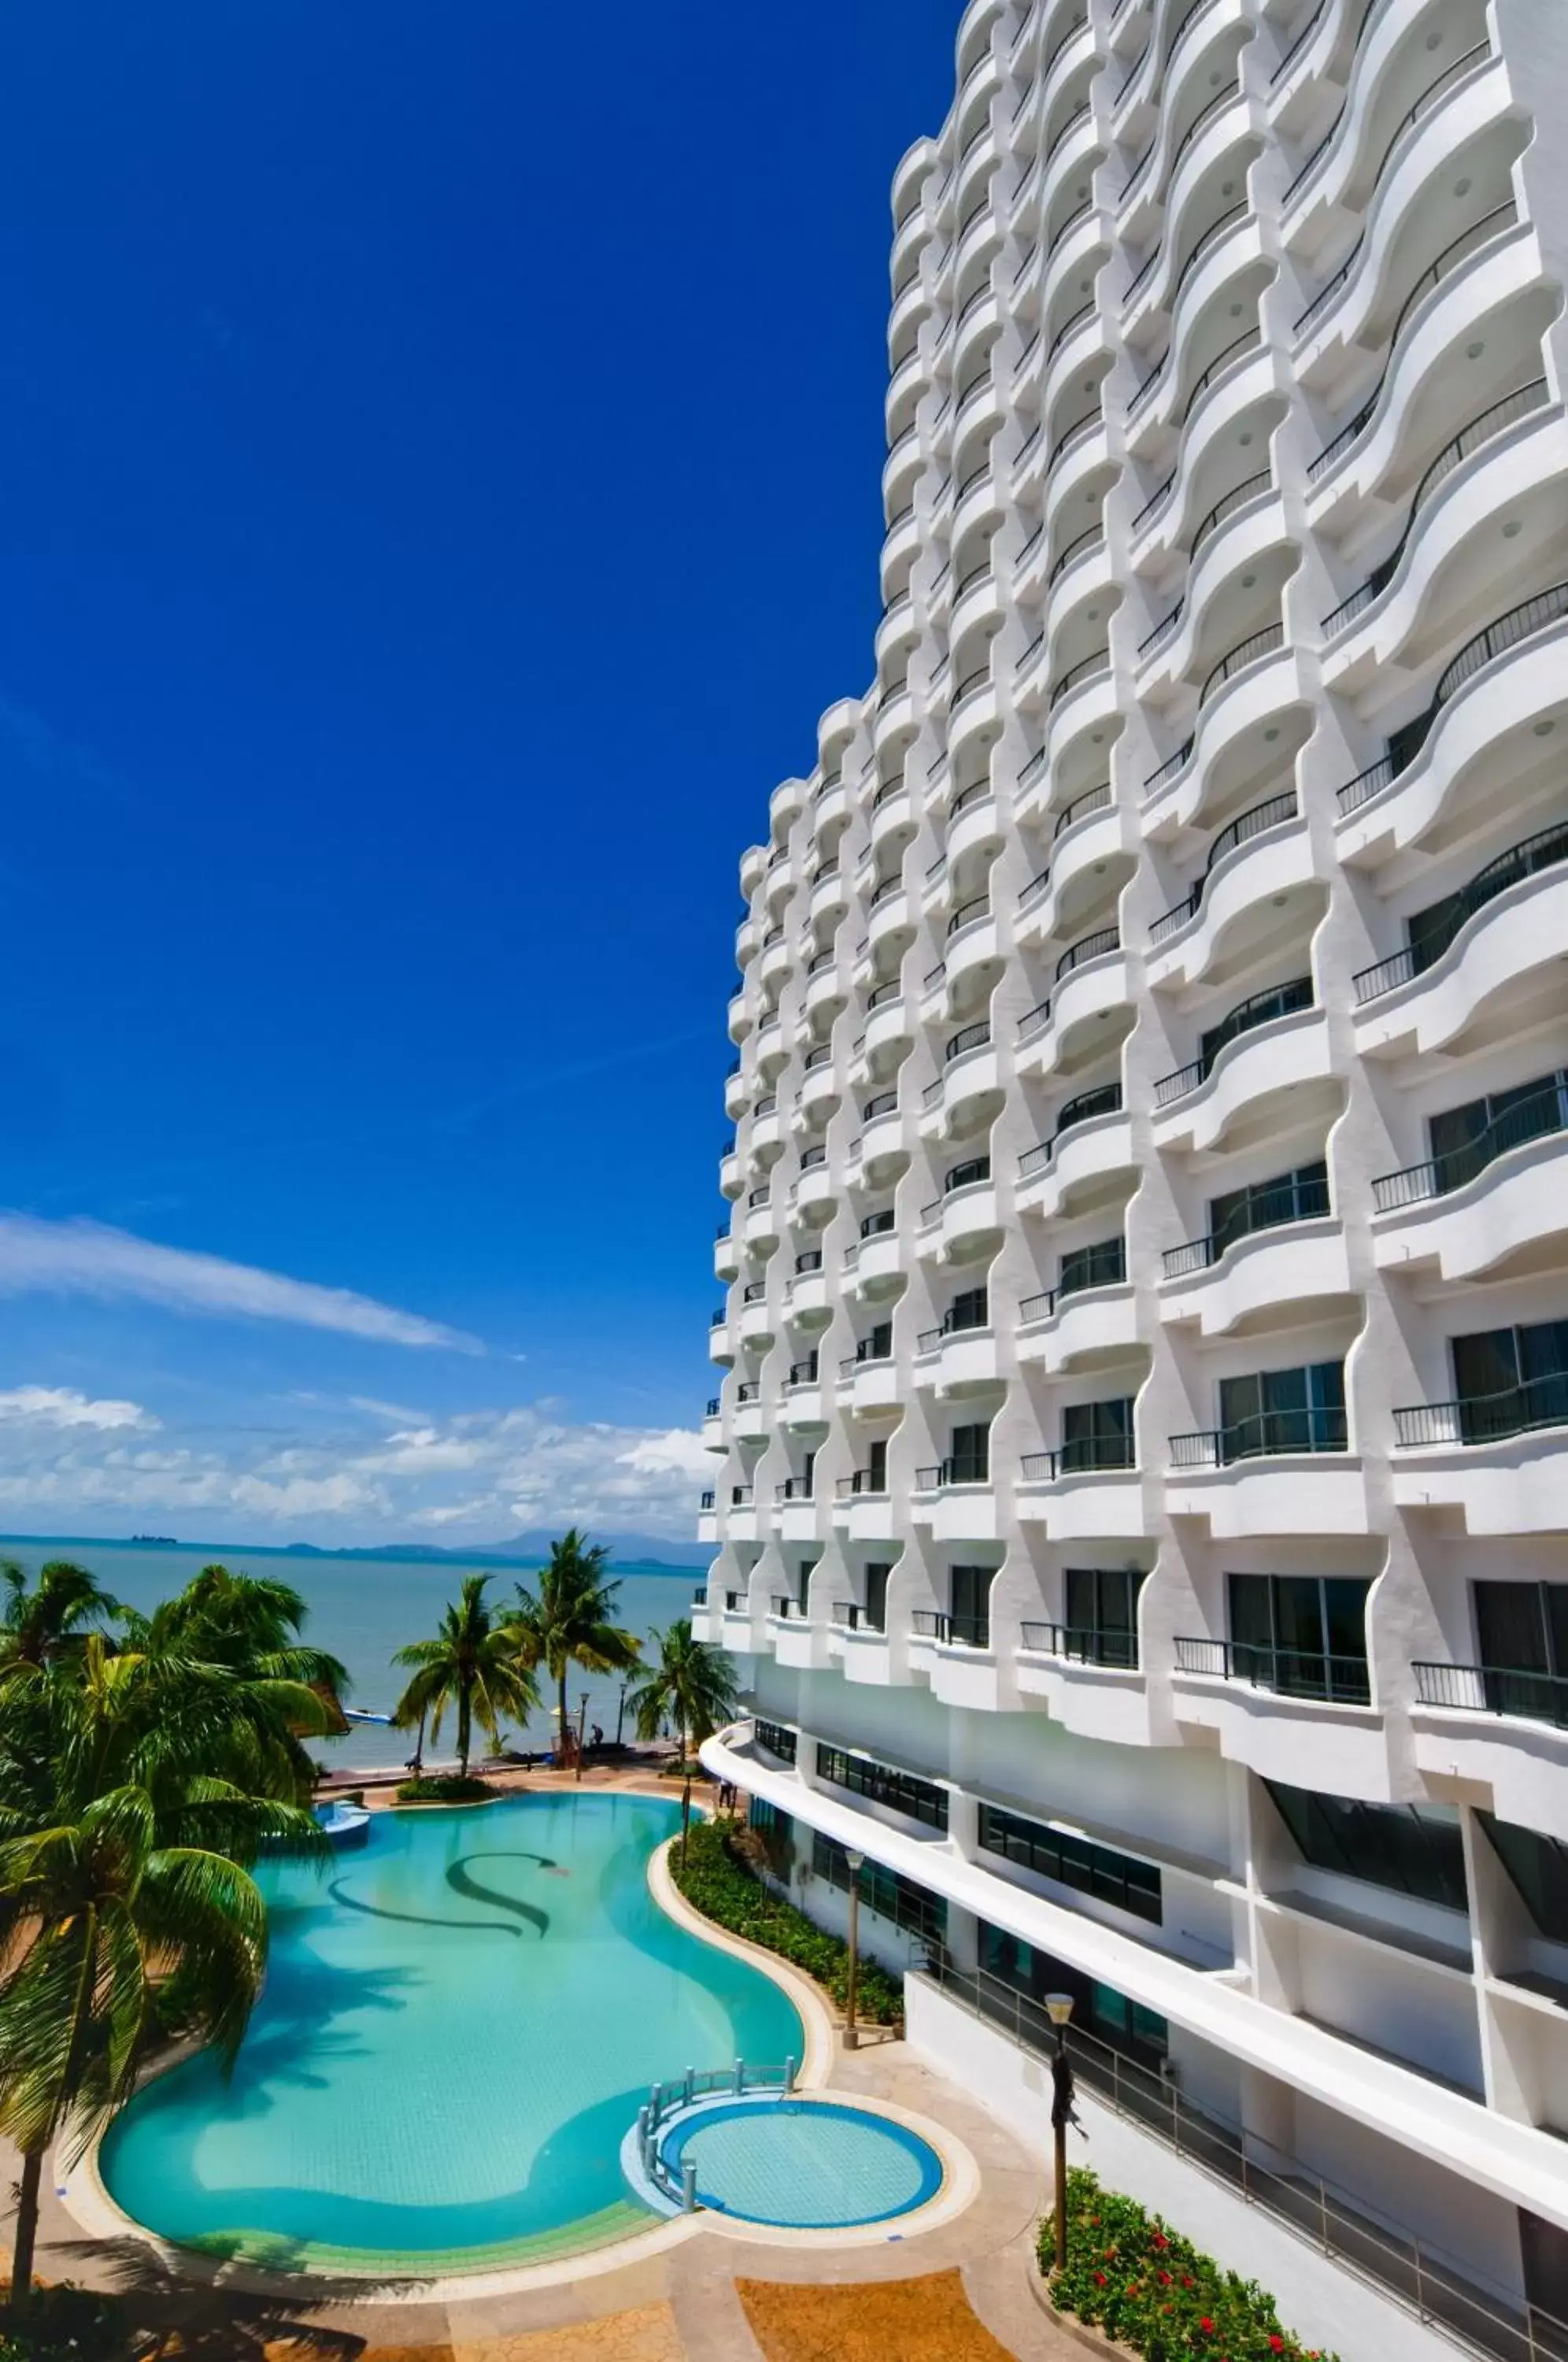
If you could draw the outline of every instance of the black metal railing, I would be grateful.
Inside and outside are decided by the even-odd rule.
[[[1055,1450],[1021,1455],[1020,1473],[1026,1483],[1053,1482],[1062,1475],[1088,1473],[1113,1473],[1136,1468],[1136,1442],[1131,1434],[1108,1433],[1074,1439]]]
[[[722,1397],[711,1397],[706,1401],[705,1417],[710,1419],[717,1418],[722,1414]]]
[[[1366,1658],[1265,1645],[1177,1636],[1175,1640],[1176,1671],[1240,1682],[1273,1693],[1331,1702],[1367,1705],[1371,1704],[1370,1671]]]
[[[1066,806],[1055,823],[1053,833],[1054,842],[1078,821],[1093,812],[1108,808],[1111,801],[1111,789],[1109,782],[1102,782],[1077,796]]]
[[[1048,579],[1048,591],[1069,564],[1093,547],[1104,546],[1104,528],[1097,523],[1075,536],[1062,550],[1054,563]]]
[[[990,1627],[988,1614],[968,1614],[957,1615],[917,1609],[911,1616],[911,1628],[915,1637],[932,1639],[942,1646],[957,1646],[983,1650],[990,1647]]]
[[[1546,380],[1542,377],[1518,388],[1478,414],[1436,455],[1419,481],[1397,544],[1357,589],[1322,621],[1324,636],[1333,636],[1362,613],[1393,579],[1408,546],[1415,523],[1440,485],[1476,448],[1547,402],[1549,392]]]
[[[1093,932],[1068,947],[1058,958],[1055,973],[1058,982],[1080,966],[1120,951],[1121,942],[1118,926],[1112,925]]]
[[[732,1485],[730,1493],[731,1507],[741,1507],[754,1506],[754,1486],[749,1484]]]
[[[767,1283],[761,1280],[747,1283],[743,1289],[742,1299],[743,1306],[749,1306],[763,1302],[767,1295]]]
[[[1190,562],[1212,533],[1242,507],[1272,487],[1272,473],[1266,468],[1241,482],[1215,503],[1200,521],[1194,532],[1188,555]]]
[[[819,1249],[805,1250],[795,1257],[794,1270],[796,1276],[803,1276],[821,1272],[823,1268],[823,1251]]]
[[[971,1453],[948,1454],[939,1463],[920,1467],[915,1471],[915,1490],[926,1493],[960,1486],[984,1486],[991,1483],[988,1458]]]
[[[1024,1153],[1020,1162],[1020,1179],[1026,1179],[1047,1167],[1053,1160],[1061,1139],[1067,1131],[1099,1115],[1121,1111],[1122,1104],[1121,1084],[1118,1081],[1091,1088],[1063,1105],[1052,1138]]]
[[[1293,1454],[1340,1453],[1349,1449],[1346,1414],[1342,1407],[1307,1405],[1298,1408],[1263,1409],[1225,1427],[1175,1435],[1169,1439],[1170,1466],[1174,1469],[1221,1468],[1249,1458]]]
[[[1568,859],[1568,822],[1537,832],[1492,861],[1444,905],[1441,922],[1431,925],[1397,955],[1354,975],[1353,984],[1357,1004],[1363,1006],[1426,971],[1448,950],[1470,919],[1515,885]]]
[[[1089,679],[1107,675],[1110,669],[1110,651],[1108,646],[1093,652],[1075,664],[1052,685],[1049,696],[1049,708],[1054,709],[1073,690]]]
[[[1510,1149],[1534,1140],[1568,1131],[1568,1076],[1559,1075],[1511,1106],[1468,1142],[1436,1157],[1375,1179],[1373,1185],[1375,1209],[1384,1211],[1444,1196],[1466,1185]]]
[[[1418,1701],[1422,1705],[1568,1726],[1568,1679],[1540,1671],[1413,1661]]]
[[[1051,1622],[1040,1623],[1026,1621],[1021,1625],[1021,1643],[1025,1650],[1081,1663],[1122,1670],[1137,1670],[1139,1665],[1138,1638],[1135,1632],[1076,1627]]]
[[[1173,472],[1157,487],[1132,519],[1130,530],[1134,536],[1165,503],[1175,484],[1176,470]]]
[[[1397,316],[1389,341],[1389,357],[1375,386],[1346,425],[1320,452],[1308,466],[1309,480],[1315,480],[1358,437],[1375,412],[1397,354],[1401,331],[1414,306],[1477,250],[1517,225],[1517,211],[1511,199],[1497,206],[1450,243],[1418,279]],[[1354,267],[1364,240],[1295,324],[1298,333],[1342,287]]]
[[[1473,637],[1442,669],[1427,709],[1392,736],[1386,755],[1337,791],[1337,809],[1342,817],[1349,815],[1391,783],[1416,759],[1441,712],[1455,692],[1488,663],[1540,632],[1568,618],[1568,580],[1525,600]]]
[[[868,1124],[886,1115],[896,1111],[898,1105],[898,1091],[894,1088],[876,1094],[867,1100],[862,1109],[862,1122]]]
[[[701,1493],[700,1502],[701,1510],[704,1512],[712,1511],[716,1505],[716,1496],[714,1490],[709,1489]]]
[[[770,1613],[776,1620],[801,1620],[804,1618],[805,1611],[799,1600],[790,1595],[772,1595],[770,1604]]]
[[[1462,1396],[1451,1401],[1394,1409],[1396,1441],[1401,1449],[1437,1445],[1479,1445],[1568,1422],[1568,1371],[1553,1371],[1491,1393]]]
[[[787,1385],[791,1388],[814,1386],[819,1383],[820,1374],[819,1357],[814,1353],[790,1364],[788,1372]]]
[[[945,933],[949,941],[966,927],[990,916],[991,909],[988,893],[971,898],[955,909],[947,923]]]
[[[878,1481],[874,1478],[874,1472],[868,1468],[856,1470],[851,1475],[836,1480],[835,1488],[836,1496],[841,1499],[856,1498],[886,1498],[888,1488],[885,1475]]]
[[[760,1399],[761,1381],[754,1379],[743,1382],[736,1386],[735,1402],[738,1407],[756,1403]]]
[[[1256,993],[1239,1004],[1206,1038],[1204,1050],[1199,1058],[1157,1081],[1154,1087],[1156,1108],[1171,1104],[1205,1082],[1224,1050],[1235,1040],[1275,1020],[1314,1006],[1312,980],[1309,975]]]
[[[1253,1190],[1221,1230],[1163,1253],[1164,1277],[1174,1278],[1212,1267],[1240,1239],[1328,1215],[1331,1208],[1327,1177],[1305,1179],[1293,1175],[1275,1184]]]
[[[1192,735],[1188,736],[1154,772],[1146,776],[1143,783],[1143,792],[1145,797],[1156,792],[1184,769],[1192,754],[1195,741]]]
[[[894,976],[873,988],[867,1000],[867,1013],[900,998],[902,988],[900,977]]]
[[[868,1608],[856,1602],[840,1600],[833,1603],[832,1620],[836,1627],[852,1631],[862,1630],[881,1634],[885,1628],[882,1620],[873,1616]]]
[[[1293,789],[1269,798],[1246,811],[1218,833],[1209,850],[1203,873],[1188,895],[1153,922],[1150,930],[1151,944],[1161,943],[1186,924],[1200,910],[1210,877],[1220,861],[1239,846],[1297,815],[1299,806]]]
[[[1183,596],[1138,644],[1137,656],[1140,661],[1145,659],[1158,645],[1173,634],[1179,623],[1186,608],[1186,600]]]
[[[742,1590],[726,1590],[724,1594],[724,1611],[728,1614],[739,1614],[746,1611],[749,1604],[747,1595]]]
[[[1200,711],[1214,690],[1222,686],[1247,665],[1264,656],[1277,652],[1284,645],[1283,623],[1275,623],[1252,634],[1235,646],[1210,669],[1198,692],[1198,705]]]

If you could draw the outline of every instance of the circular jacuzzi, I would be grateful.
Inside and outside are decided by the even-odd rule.
[[[933,2146],[900,2122],[849,2103],[794,2096],[756,2096],[707,2105],[679,2117],[659,2145],[659,2158],[673,2185],[679,2188],[686,2167],[695,2167],[697,2202],[717,2213],[781,2228],[827,2230],[883,2223],[924,2206],[942,2190],[944,2164]]]

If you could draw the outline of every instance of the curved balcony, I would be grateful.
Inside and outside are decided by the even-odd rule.
[[[1413,1269],[1435,1267],[1445,1284],[1474,1279],[1559,1242],[1568,1231],[1568,1081],[1555,1074],[1518,1097],[1463,1147],[1374,1180],[1374,1251],[1379,1264]]]
[[[878,1068],[888,1064],[892,1054],[906,1046],[913,1039],[913,1021],[898,980],[896,976],[876,990],[881,997],[869,1007],[864,1041],[868,1067]]]
[[[1203,1339],[1300,1319],[1314,1305],[1320,1313],[1353,1294],[1343,1235],[1337,1220],[1328,1216],[1326,1184],[1321,1193],[1322,1211],[1314,1218],[1305,1210],[1311,1198],[1297,1191],[1289,1210],[1238,1237],[1199,1239],[1165,1253],[1160,1310],[1166,1323],[1196,1323]]]
[[[749,1303],[743,1302],[738,1319],[739,1337],[744,1344],[754,1347],[761,1347],[770,1342],[775,1333],[774,1317],[765,1297]]]
[[[1486,767],[1494,777],[1534,760],[1533,737],[1546,734],[1563,710],[1564,651],[1568,644],[1568,597],[1560,590],[1523,603],[1468,644],[1444,672],[1428,711],[1389,741],[1388,753],[1338,791],[1340,857],[1347,863],[1372,864],[1418,843],[1447,814],[1459,790]]]
[[[988,1157],[971,1158],[950,1172],[942,1196],[921,1209],[919,1247],[922,1257],[933,1255],[943,1263],[969,1261],[986,1250],[999,1234],[998,1199]]]
[[[1214,837],[1204,870],[1189,892],[1150,923],[1149,982],[1157,988],[1180,989],[1194,986],[1216,962],[1230,934],[1264,906],[1309,882],[1315,875],[1311,849],[1295,790],[1289,788],[1265,799],[1241,814]]]
[[[1123,1107],[1121,1084],[1116,1080],[1084,1090],[1062,1105],[1052,1134],[1021,1157],[1018,1176],[1019,1209],[1052,1219],[1069,1209],[1077,1198],[1099,1190],[1110,1176],[1137,1169],[1130,1120]]]
[[[1561,1531],[1568,1463],[1568,1378],[1554,1374],[1496,1394],[1395,1409],[1394,1497],[1397,1506],[1412,1509],[1456,1511],[1468,1536],[1542,1534]]]
[[[1102,1042],[1104,1021],[1111,1011],[1130,1008],[1131,989],[1118,926],[1100,926],[1067,948],[1058,958],[1053,996],[1021,1020],[1014,1067],[1021,1074],[1044,1074],[1083,1046],[1086,1031]]]
[[[1485,1015],[1495,1024],[1561,960],[1568,931],[1568,826],[1560,822],[1536,833],[1486,866],[1465,888],[1441,906],[1430,923],[1403,951],[1354,976],[1357,1050],[1363,1054],[1405,1051],[1430,1054],[1452,1043]]]
[[[946,836],[946,854],[950,865],[955,866],[980,852],[989,851],[1002,841],[1002,830],[997,798],[988,779],[976,782],[955,800],[949,811]]]
[[[1095,1367],[1100,1361],[1123,1359],[1142,1344],[1137,1307],[1132,1286],[1120,1273],[1114,1277],[1070,1287],[1063,1286],[1025,1298],[1019,1304],[1015,1350],[1020,1363],[1037,1365],[1048,1375]]]
[[[1200,1057],[1155,1084],[1154,1137],[1162,1151],[1183,1145],[1199,1153],[1220,1147],[1231,1126],[1242,1116],[1261,1123],[1266,1109],[1312,1085],[1329,1082],[1333,1074],[1324,1012],[1313,1003],[1310,977],[1299,977],[1249,997],[1209,1035],[1209,1046]]]
[[[1537,377],[1486,407],[1443,447],[1423,471],[1407,511],[1405,523],[1394,548],[1375,566],[1358,587],[1322,620],[1324,639],[1336,640],[1364,616],[1398,576],[1412,542],[1415,525],[1441,489],[1454,480],[1456,491],[1476,472],[1465,465],[1477,453],[1490,458],[1507,447],[1503,440],[1521,422],[1546,406],[1550,392],[1545,379]]]
[[[873,948],[912,933],[908,895],[899,877],[885,881],[873,894],[867,924],[867,937]]]
[[[1514,201],[1508,198],[1453,238],[1415,281],[1397,314],[1388,338],[1388,359],[1372,392],[1359,403],[1350,418],[1325,442],[1308,465],[1309,486],[1316,489],[1341,463],[1376,417],[1392,382],[1397,384],[1406,355],[1407,331],[1413,348],[1422,327],[1435,327],[1444,291],[1452,295],[1472,286],[1498,259],[1506,245],[1520,236]],[[1452,334],[1438,334],[1430,338],[1433,359],[1447,354]],[[1337,292],[1337,281],[1331,281],[1313,304],[1320,304]],[[1467,324],[1474,319],[1474,309],[1460,302],[1459,319]],[[1309,306],[1301,322],[1310,320],[1315,306]]]
[[[1485,53],[1466,59],[1456,81],[1440,74],[1430,98],[1397,132],[1366,205],[1364,229],[1351,252],[1317,292],[1295,322],[1297,367],[1305,382],[1321,381],[1349,346],[1369,343],[1366,326],[1384,298],[1383,280],[1396,248],[1421,205],[1430,202],[1430,183],[1455,156],[1474,149],[1479,135],[1500,118],[1509,101],[1507,71]],[[1406,298],[1406,313],[1416,298]]]
[[[748,1248],[771,1247],[777,1244],[780,1235],[780,1215],[767,1190],[753,1193],[747,1203],[745,1223],[745,1239]]]
[[[1343,1411],[1324,1410],[1264,1412],[1236,1429],[1201,1431],[1171,1438],[1165,1482],[1165,1507],[1170,1516],[1203,1518],[1215,1540],[1297,1534],[1364,1536],[1375,1529],[1361,1462],[1349,1452]]]
[[[1014,1512],[1021,1521],[1043,1524],[1047,1541],[1141,1540],[1145,1535],[1143,1475],[1135,1464],[1133,1438],[1108,1436],[1060,1449],[1022,1455],[1014,1493]]]
[[[810,878],[809,915],[813,926],[822,926],[843,913],[848,904],[849,889],[838,859],[832,857],[819,864]]]
[[[1221,800],[1250,774],[1255,775],[1257,744],[1277,745],[1289,712],[1309,705],[1294,646],[1275,639],[1272,648],[1265,644],[1279,629],[1271,625],[1265,634],[1251,635],[1208,679],[1190,737],[1144,780],[1141,822],[1145,836],[1165,839],[1201,822],[1204,811]]]

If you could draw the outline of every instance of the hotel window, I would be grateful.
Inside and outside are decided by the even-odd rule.
[[[1264,1230],[1327,1215],[1331,1211],[1326,1161],[1319,1161],[1268,1181],[1220,1195],[1209,1202],[1209,1212],[1212,1255],[1217,1260],[1239,1239]]]
[[[1110,1667],[1136,1668],[1138,1664],[1137,1601],[1145,1575],[1136,1569],[1069,1569],[1065,1570],[1065,1597],[1069,1654],[1080,1651],[1086,1661]]]
[[[861,1905],[893,1925],[934,1944],[945,1943],[947,1922],[946,1900],[931,1894],[915,1882],[867,1858],[863,1863],[856,1882]],[[850,1874],[845,1850],[836,1842],[817,1832],[813,1840],[812,1865],[816,1873],[843,1893],[849,1891]]]
[[[886,1629],[887,1591],[892,1562],[868,1562],[865,1569],[865,1621],[869,1628],[879,1632]]]
[[[1231,1673],[1238,1679],[1286,1694],[1363,1704],[1371,1703],[1364,1615],[1369,1584],[1360,1579],[1231,1573],[1228,1576]]]
[[[1224,1463],[1261,1454],[1342,1451],[1347,1447],[1342,1362],[1307,1366],[1221,1380],[1220,1457]]]
[[[1289,1787],[1271,1781],[1264,1783],[1305,1860],[1314,1866],[1463,1912],[1467,1909],[1467,1889],[1457,1810],[1445,1805],[1382,1805]]]
[[[944,1473],[944,1482],[951,1484],[983,1484],[988,1481],[988,1423],[958,1426],[952,1429],[950,1452]]]
[[[771,1721],[758,1719],[753,1724],[756,1742],[780,1761],[792,1765],[797,1761],[798,1734],[792,1729]]]
[[[1126,1397],[1088,1404],[1065,1407],[1062,1415],[1062,1445],[1058,1462],[1062,1473],[1128,1468],[1135,1464],[1133,1398]]]
[[[1568,1583],[1487,1581],[1472,1584],[1482,1683],[1487,1707],[1491,1712],[1561,1723],[1568,1720]]]
[[[989,1603],[990,1588],[996,1570],[988,1566],[956,1564],[949,1569],[951,1638],[961,1645],[983,1649],[989,1646]]]
[[[1163,1913],[1161,1872],[1158,1867],[1076,1834],[1045,1826],[987,1804],[980,1806],[979,1842],[984,1849],[1032,1871],[1116,1906],[1149,1922],[1160,1924]]]
[[[946,1791],[916,1777],[838,1748],[818,1744],[817,1771],[823,1780],[895,1810],[945,1833],[948,1826],[948,1796]]]
[[[1450,1341],[1455,1394],[1459,1401],[1461,1437],[1465,1443],[1477,1443],[1568,1420],[1568,1320],[1555,1320],[1454,1337]]]

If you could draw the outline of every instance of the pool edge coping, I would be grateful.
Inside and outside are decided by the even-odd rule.
[[[842,2089],[835,2096],[914,2132],[933,2147],[944,2168],[943,2186],[924,2206],[882,2224],[810,2231],[751,2222],[706,2210],[654,2222],[647,2230],[532,2264],[521,2263],[463,2273],[382,2275],[339,2268],[278,2272],[223,2258],[162,2238],[118,2207],[99,2171],[100,2136],[73,2167],[54,2169],[53,2191],[69,2216],[90,2236],[109,2242],[132,2237],[153,2252],[171,2274],[211,2288],[345,2306],[455,2304],[534,2293],[652,2260],[700,2232],[801,2252],[881,2246],[943,2227],[966,2211],[981,2192],[981,2172],[968,2147],[945,2127],[879,2097]],[[679,1830],[654,1848],[646,1865],[647,1887],[659,1908],[681,1929],[756,1966],[785,1992],[799,2010],[805,2036],[797,2087],[826,2093],[837,2055],[834,2018],[816,1984],[790,1963],[699,1915],[674,1886],[667,1860]],[[154,2071],[168,2072],[172,2058]]]

